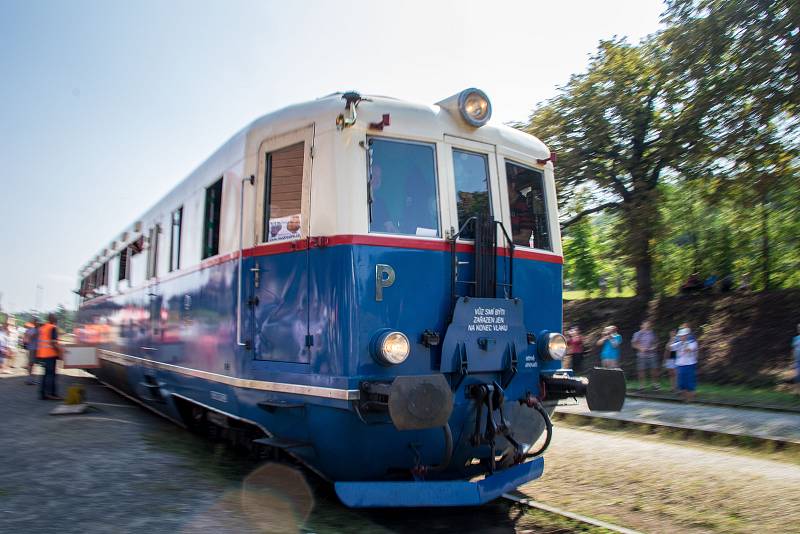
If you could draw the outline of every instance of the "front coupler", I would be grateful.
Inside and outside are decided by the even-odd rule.
[[[619,411],[623,407],[626,394],[626,384],[623,371],[619,369],[610,369],[594,367],[589,373],[587,377],[576,377],[571,375],[556,373],[552,375],[543,375],[542,380],[546,400],[559,400],[569,398],[585,397],[590,410],[597,411]]]

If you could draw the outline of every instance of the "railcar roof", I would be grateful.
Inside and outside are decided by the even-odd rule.
[[[131,236],[140,234],[135,229],[137,223],[150,219],[180,203],[182,198],[205,186],[223,171],[258,148],[258,143],[265,138],[313,124],[318,134],[335,129],[336,117],[345,111],[344,93],[336,92],[314,100],[295,104],[273,111],[254,120],[236,133],[185,178],[134,222],[123,229],[121,234],[127,233]],[[384,113],[390,113],[391,125],[384,133],[389,136],[393,132],[401,133],[404,137],[415,136],[425,140],[442,139],[445,134],[499,146],[537,158],[545,159],[550,155],[547,147],[536,137],[493,120],[478,129],[466,126],[459,118],[439,105],[414,103],[386,96],[364,94],[358,106],[358,121],[350,130],[368,132],[368,123],[379,121]],[[103,255],[103,249],[80,269],[80,273],[84,274],[91,269],[96,261],[104,260],[119,252],[107,246]]]

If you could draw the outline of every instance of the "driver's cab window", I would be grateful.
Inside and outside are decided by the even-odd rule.
[[[544,185],[544,175],[542,171],[507,161],[505,167],[508,190],[512,236],[515,245],[547,250],[552,250],[552,245],[548,222],[548,209]]]
[[[301,237],[301,216],[304,151],[304,141],[266,154],[265,207],[264,232],[263,241],[270,242],[295,239]]]
[[[380,233],[432,237],[439,237],[439,211],[438,206],[435,145],[426,143],[401,141],[380,138],[369,138],[368,143],[368,172],[369,232]]]
[[[453,149],[453,162],[459,230],[463,228],[461,237],[467,239],[474,239],[474,225],[464,226],[471,217],[480,216],[487,218],[491,215],[491,209],[489,191],[489,168],[487,155],[457,149]]]

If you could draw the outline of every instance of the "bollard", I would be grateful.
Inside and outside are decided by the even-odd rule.
[[[85,390],[83,386],[78,384],[75,384],[68,387],[65,399],[63,404],[70,405],[76,405],[85,403]]]

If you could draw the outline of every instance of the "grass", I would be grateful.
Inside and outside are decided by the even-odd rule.
[[[755,406],[772,406],[776,407],[800,409],[800,394],[768,387],[759,388],[746,386],[709,384],[698,383],[696,399],[699,403],[705,401],[744,404]],[[661,380],[660,385],[662,390],[643,389],[641,393],[653,393],[659,395],[673,395],[670,391],[670,384],[668,380]],[[639,386],[638,380],[628,380],[628,391],[635,391]]]
[[[575,290],[563,291],[563,299],[568,300],[578,300],[596,298],[614,298],[631,297],[635,296],[635,292],[633,288],[623,288],[622,292],[617,292],[615,288],[610,288],[604,297],[601,296],[599,290],[590,291],[582,290]]]

